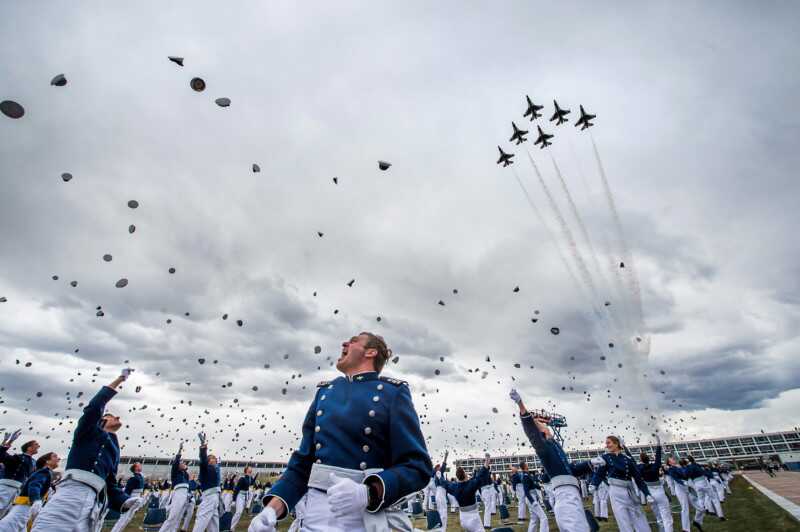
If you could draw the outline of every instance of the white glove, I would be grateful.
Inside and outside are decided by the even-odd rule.
[[[198,436],[201,446],[206,445],[206,435],[204,432],[200,432],[199,431]]]
[[[129,497],[121,506],[121,510],[124,510],[134,508],[138,508],[143,502],[143,497]]]
[[[357,483],[347,478],[340,478],[331,472],[330,479],[334,484],[327,490],[329,506],[332,514],[341,519],[353,514],[357,515],[363,513],[368,504],[368,489],[366,485]]]
[[[22,431],[23,430],[19,429],[11,433],[6,433],[5,435],[4,442],[4,446],[11,446],[14,442],[17,438],[18,439],[22,432]]]
[[[521,396],[519,394],[516,390],[512,388],[509,394],[510,398],[517,404],[519,404],[522,400]]]
[[[660,437],[656,432],[655,436],[657,444],[657,446],[661,446],[661,441]]]
[[[590,459],[590,464],[595,467],[601,467],[606,464],[605,460],[601,457],[600,456]]]
[[[647,496],[646,497],[646,502],[652,504],[654,502],[654,498],[650,495],[649,495]]]
[[[134,371],[134,369],[130,368],[125,368],[121,371],[120,376],[123,380],[127,380],[127,379]]]
[[[267,506],[252,520],[248,528],[248,532],[276,532],[277,516],[275,510],[271,507]]]
[[[41,511],[42,505],[42,500],[40,499],[35,501],[34,501],[31,506],[31,511],[30,509],[31,516],[35,517]]]
[[[592,484],[591,483],[588,487],[588,491],[593,494],[596,490],[596,487]]]

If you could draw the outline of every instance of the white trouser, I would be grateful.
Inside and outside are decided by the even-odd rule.
[[[228,511],[229,511],[231,506],[232,500],[232,492],[228,491],[224,491],[222,494],[222,500],[223,510],[227,512]]]
[[[650,493],[653,498],[651,505],[653,512],[657,517],[661,530],[672,531],[673,529],[673,520],[670,503],[663,486],[656,487],[648,486]]]
[[[448,499],[447,494],[445,489],[441,487],[437,487],[436,492],[436,505],[438,513],[439,513],[442,526],[442,530],[447,530],[448,510]]]
[[[176,532],[179,530],[181,522],[188,500],[187,488],[178,488],[180,489],[173,490],[167,514],[167,518],[159,530],[159,532]]]
[[[294,520],[286,532],[300,532],[300,528],[305,518],[306,512],[306,503],[307,495],[306,493],[295,506],[295,518]]]
[[[518,520],[524,520],[526,512],[526,500],[524,492],[524,487],[522,483],[516,485],[515,492],[518,502]]]
[[[714,511],[718,517],[722,517],[723,515],[721,506],[712,488],[705,477],[699,477],[692,481],[694,488],[698,495],[699,502],[698,505],[703,507],[708,512]],[[695,521],[702,522],[702,518],[698,520],[696,516]]]
[[[306,495],[306,504],[305,515],[300,526],[300,532],[365,532],[364,519],[363,513],[355,513],[348,515],[343,518],[338,518],[332,514],[329,506],[327,493],[316,489],[309,489]]]
[[[460,523],[463,531],[468,532],[483,532],[484,528],[483,523],[482,525],[480,515],[476,507],[476,509],[469,511],[460,510],[459,515]]]
[[[537,523],[539,524],[539,532],[549,532],[549,522],[545,511],[536,499],[530,501],[526,499],[522,504],[528,506],[530,514],[530,520],[528,528],[528,532],[535,532]]]
[[[134,517],[136,513],[142,506],[146,504],[146,500],[142,497],[137,504],[136,503],[125,512],[121,513],[119,518],[110,532],[122,532],[126,527],[130,523]],[[141,491],[139,496],[141,497]]]
[[[4,485],[0,485],[0,517],[4,517],[3,516],[11,507],[14,499],[18,494],[20,489],[10,486]]]
[[[608,506],[609,494],[608,487],[605,482],[601,482],[596,489],[593,497],[594,509],[594,513],[596,517],[608,518]]]
[[[484,511],[483,524],[486,528],[491,526],[491,516],[493,512],[492,506],[493,506],[492,502],[494,498],[494,488],[490,485],[480,487],[480,493],[483,504]],[[462,515],[465,512],[461,512]]]
[[[219,532],[219,510],[220,498],[219,493],[211,493],[202,496],[200,504],[197,510],[197,514],[192,532]]]
[[[93,488],[87,485],[71,479],[67,479],[60,483],[57,490],[50,497],[35,521],[31,532],[93,532],[92,516],[97,502],[97,495]]]
[[[629,489],[612,484],[609,487],[610,500],[614,516],[616,519],[620,532],[650,532],[651,530],[641,506],[636,499],[633,498]]]
[[[235,511],[232,518],[231,523],[230,530],[233,532],[236,526],[240,520],[246,505],[247,499],[247,492],[242,491],[238,493],[235,502]]]
[[[193,515],[195,511],[196,504],[195,495],[192,495],[189,499],[186,504],[185,511],[185,516],[182,525],[180,526],[180,530],[189,530],[189,526]]]
[[[586,517],[580,492],[578,487],[569,485],[565,485],[551,490],[555,502],[553,508],[557,525],[560,532],[589,532],[590,528]]]
[[[691,493],[686,485],[675,482],[674,485],[676,497],[678,498],[681,508],[681,527],[682,531],[690,531],[691,525],[691,521],[690,510],[692,506],[696,508],[696,519],[699,518],[699,522],[702,523],[703,508]]]
[[[725,498],[725,492],[723,482],[719,479],[715,479],[711,481],[711,485],[714,487],[717,497],[720,502],[724,502]]]
[[[27,525],[31,512],[31,506],[24,504],[18,504],[13,506],[9,512],[0,521],[0,532],[27,532]]]
[[[165,490],[160,494],[159,499],[159,508],[165,508],[168,504],[171,493],[170,491]]]

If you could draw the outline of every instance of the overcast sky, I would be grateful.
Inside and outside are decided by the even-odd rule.
[[[800,270],[797,97],[799,93],[797,3],[695,2],[663,3],[557,3],[402,2],[390,7],[373,2],[255,2],[7,3],[0,19],[0,100],[17,100],[27,112],[19,121],[0,115],[0,293],[0,385],[3,399],[0,427],[19,427],[45,442],[43,450],[65,450],[80,404],[127,364],[137,371],[109,408],[124,417],[124,454],[166,455],[204,426],[222,458],[288,460],[317,382],[333,378],[341,341],[364,329],[384,335],[399,359],[384,372],[409,381],[432,455],[521,452],[523,435],[506,394],[516,385],[529,405],[555,409],[568,417],[568,447],[597,447],[609,431],[647,442],[653,425],[679,439],[788,429],[799,424]],[[597,116],[593,134],[621,223],[619,231],[602,184],[590,135],[573,127],[580,104]],[[537,124],[556,137],[547,151],[508,143],[512,120],[535,136]],[[553,99],[572,111],[565,126],[549,122]],[[545,109],[534,124],[523,118],[526,94]],[[511,168],[497,167],[497,145],[517,155]],[[195,75],[206,80],[205,92],[193,92],[188,83]],[[541,171],[546,191],[529,164],[526,147]],[[49,85],[60,72],[69,80],[64,88]],[[542,221],[527,202],[516,177],[528,191]],[[379,158],[394,164],[386,173],[377,168]],[[183,68],[167,60],[168,55],[185,57]],[[214,105],[220,96],[232,99],[229,108]],[[570,198],[554,170],[560,167]]]

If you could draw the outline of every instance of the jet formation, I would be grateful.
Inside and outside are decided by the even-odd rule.
[[[554,112],[548,121],[556,122],[556,126],[563,124],[569,121],[567,115],[571,113],[571,110],[560,106],[556,100],[553,100],[554,108]],[[535,104],[527,94],[526,96],[527,107],[522,117],[528,117],[531,122],[542,117],[541,111],[545,106]],[[580,116],[574,125],[582,131],[595,125],[591,121],[596,118],[596,114],[591,114],[585,111],[584,107],[580,105]],[[512,134],[508,141],[519,145],[528,140],[526,137],[530,131],[521,129],[512,120]],[[543,149],[553,144],[550,140],[555,136],[542,130],[541,126],[537,125],[538,135],[533,143]],[[500,155],[496,164],[502,164],[503,168],[513,164],[514,153],[505,153],[499,145],[498,148]]]

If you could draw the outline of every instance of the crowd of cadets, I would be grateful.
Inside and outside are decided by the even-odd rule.
[[[508,502],[517,499],[517,522],[528,523],[527,532],[548,532],[548,512],[552,512],[560,532],[590,532],[609,517],[609,504],[621,532],[643,532],[652,530],[642,509],[649,504],[662,531],[674,530],[668,493],[679,499],[681,531],[700,530],[707,513],[725,521],[722,507],[731,477],[730,472],[717,466],[696,464],[693,458],[665,460],[658,437],[654,458],[642,453],[637,462],[617,436],[606,437],[606,453],[587,461],[572,463],[543,420],[529,411],[515,389],[509,395],[518,407],[521,424],[543,467],[533,472],[522,462],[504,479],[491,471],[488,454],[482,467],[470,473],[457,466],[454,478],[449,478],[446,460],[434,467],[430,459],[406,382],[379,375],[391,352],[380,337],[364,332],[345,342],[337,366],[344,376],[320,383],[303,425],[303,438],[276,485],[260,482],[248,466],[240,474],[222,477],[218,457],[209,452],[206,435],[200,432],[198,473],[190,472],[182,457],[183,442],[172,460],[169,480],[146,480],[140,463],[132,464],[126,481],[116,475],[121,454],[116,433],[122,426],[121,418],[105,410],[107,405],[133,370],[128,369],[91,399],[77,423],[64,472],[56,484],[54,472],[61,458],[52,451],[38,456],[39,444],[32,440],[20,445],[21,454],[10,452],[21,431],[5,434],[0,451],[0,532],[23,532],[32,518],[32,532],[98,532],[110,510],[121,513],[113,531],[122,532],[141,507],[166,510],[160,532],[188,531],[194,513],[193,532],[218,532],[226,513],[232,531],[246,510],[254,513],[248,532],[274,532],[278,521],[293,513],[295,520],[292,529],[338,532],[412,531],[408,513],[418,501],[427,511],[429,528],[447,526],[448,514],[458,509],[461,527],[469,532],[488,529],[495,513],[508,522]],[[591,496],[594,513],[585,509],[584,500]]]

